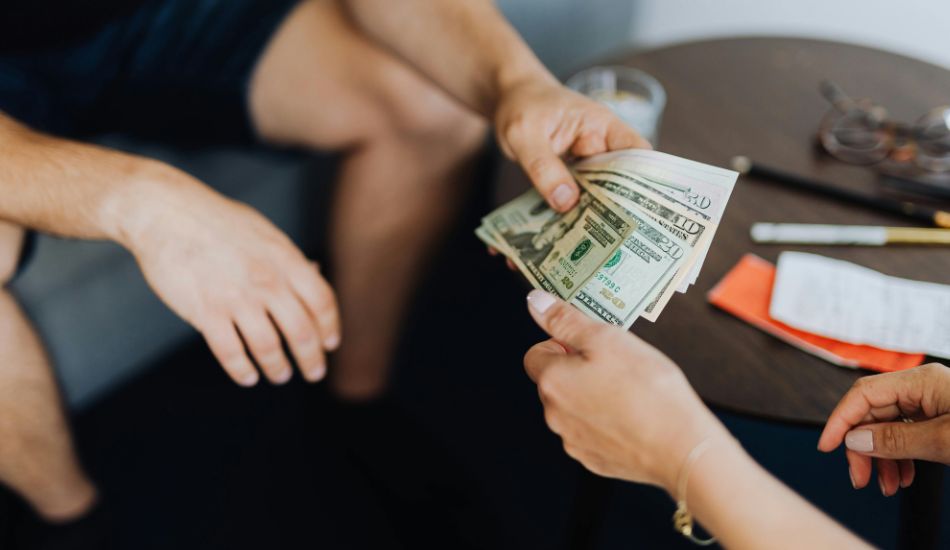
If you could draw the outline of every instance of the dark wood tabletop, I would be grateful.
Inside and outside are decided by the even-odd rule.
[[[893,117],[912,122],[933,107],[950,104],[950,71],[916,60],[864,47],[807,39],[743,38],[697,42],[619,57],[608,62],[640,68],[658,78],[669,94],[657,149],[679,156],[728,168],[731,157],[742,154],[765,164],[871,193],[882,193],[875,174],[867,168],[846,165],[821,154],[814,145],[817,127],[828,106],[818,90],[820,80],[832,78],[854,97],[868,97],[886,106]],[[631,330],[666,353],[681,366],[700,395],[712,405],[756,416],[812,425],[822,424],[841,396],[863,372],[834,366],[788,345],[707,304],[706,293],[749,251],[774,262],[783,250],[802,250],[851,261],[891,275],[950,284],[950,249],[919,247],[825,247],[754,245],[748,234],[753,222],[788,222],[890,225],[909,225],[906,220],[749,178],[740,177],[697,283],[686,295],[676,294],[655,324],[640,319]],[[499,194],[509,195],[528,184],[516,170],[505,170]]]

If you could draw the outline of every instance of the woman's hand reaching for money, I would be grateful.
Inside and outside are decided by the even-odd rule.
[[[870,481],[873,460],[877,467],[879,485],[883,494],[889,496],[910,485],[914,478],[913,458],[950,464],[950,368],[934,363],[899,372],[870,376],[859,379],[839,403],[830,416],[819,441],[818,449],[830,453],[844,442],[853,486],[857,488],[864,488]]]
[[[535,289],[528,296],[530,314],[552,338],[533,346],[525,357],[525,369],[537,384],[548,426],[562,438],[566,452],[596,474],[661,486],[727,548],[764,548],[780,546],[794,539],[797,546],[808,548],[865,548],[869,547],[792,492],[752,460],[697,396],[678,367],[660,352],[624,330],[589,319],[582,312],[547,293]],[[684,517],[677,512],[678,523]]]
[[[537,385],[549,427],[562,438],[566,452],[592,471],[601,475],[657,485],[674,494],[679,469],[692,449],[703,440],[712,437],[731,447],[738,445],[697,396],[678,367],[659,351],[622,329],[592,320],[575,308],[547,293],[535,289],[528,296],[530,315],[553,338],[531,347],[524,360],[527,373]]]

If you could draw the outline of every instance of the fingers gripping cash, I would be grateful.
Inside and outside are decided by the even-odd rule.
[[[593,318],[628,329],[639,316],[654,322],[676,291],[684,292],[695,282],[736,180],[737,173],[651,150],[631,149],[591,156],[571,166],[582,193],[576,206],[563,214],[548,208],[542,196],[532,189],[486,216],[475,233],[482,241],[507,257],[535,287],[556,294]]]

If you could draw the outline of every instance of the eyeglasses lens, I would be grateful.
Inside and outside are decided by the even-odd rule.
[[[836,111],[830,112],[823,123],[820,138],[824,147],[829,153],[843,161],[851,163],[866,164],[878,162],[886,158],[891,149],[892,138],[889,133],[869,126],[866,112],[861,110],[853,110],[843,114]]]
[[[919,152],[917,158],[918,165],[927,170],[941,172],[950,170],[950,107],[941,107],[931,111],[919,119],[915,125],[915,132]]]

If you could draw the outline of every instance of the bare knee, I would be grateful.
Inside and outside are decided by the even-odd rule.
[[[0,221],[0,286],[4,285],[10,281],[15,273],[20,256],[23,244],[25,232],[22,227],[6,222]]]
[[[470,153],[481,144],[487,126],[479,116],[469,111],[398,57],[371,41],[351,22],[339,2],[302,2],[277,32],[263,54],[252,78],[249,108],[258,134],[267,141],[304,146],[320,150],[349,150],[377,141],[395,137],[412,146],[424,145],[432,154],[447,157],[441,150],[450,151],[454,157]]]
[[[388,88],[383,106],[386,111],[389,130],[402,139],[418,144],[431,152],[443,151],[457,155],[471,155],[483,145],[487,130],[487,123],[483,118],[465,107],[433,85],[413,74],[398,76],[386,84]]]

